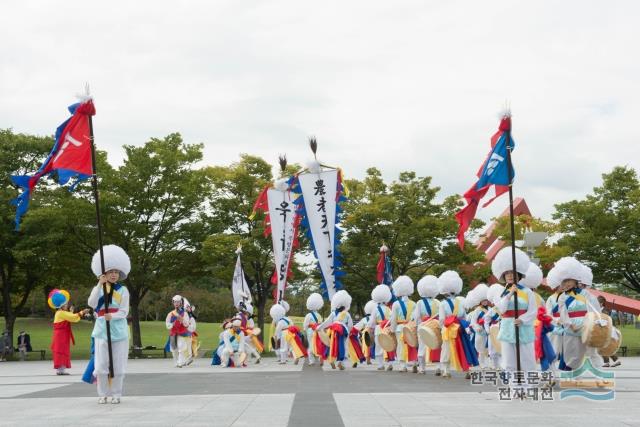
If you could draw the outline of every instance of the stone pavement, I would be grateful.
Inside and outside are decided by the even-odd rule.
[[[596,402],[577,397],[561,400],[558,391],[554,392],[554,401],[500,401],[495,386],[472,386],[460,374],[451,379],[408,373],[376,371],[373,366],[362,366],[341,371],[315,367],[276,364],[274,359],[265,359],[261,364],[239,369],[226,369],[210,366],[207,359],[199,359],[191,366],[180,369],[173,367],[168,359],[130,360],[125,385],[125,395],[120,405],[98,405],[94,387],[79,381],[87,361],[75,361],[70,376],[55,376],[50,362],[16,362],[0,363],[0,426],[49,425],[75,425],[88,422],[93,425],[216,426],[422,426],[434,423],[439,426],[456,425],[526,425],[565,426],[640,425],[640,358],[624,358],[622,366],[615,368],[615,400]]]

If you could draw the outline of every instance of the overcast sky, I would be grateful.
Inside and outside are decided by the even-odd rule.
[[[324,163],[342,166],[347,177],[362,178],[370,165],[380,168],[388,181],[404,170],[414,170],[421,176],[430,175],[443,196],[466,191],[474,181],[474,174],[489,149],[489,137],[496,131],[499,113],[507,99],[513,111],[516,177],[515,194],[526,199],[534,215],[549,219],[555,203],[582,197],[601,181],[601,174],[620,164],[640,168],[640,60],[638,51],[640,3],[636,1],[349,1],[140,1],[19,1],[4,1],[0,6],[0,128],[12,127],[16,133],[50,134],[67,116],[66,108],[88,80],[96,101],[95,140],[114,163],[122,162],[122,144],[140,145],[148,139],[179,131],[189,143],[204,142],[206,164],[230,164],[242,153],[257,154],[276,164],[279,153],[286,153],[291,162],[305,163],[311,156],[306,139],[315,134],[319,141],[319,157]],[[479,214],[486,220],[506,207],[506,196]]]

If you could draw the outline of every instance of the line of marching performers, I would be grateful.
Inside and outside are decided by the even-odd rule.
[[[545,301],[535,289],[543,282],[543,273],[521,250],[516,249],[516,271],[513,271],[512,249],[508,246],[499,252],[492,263],[492,272],[499,282],[490,286],[480,283],[464,297],[460,295],[464,283],[456,271],[447,271],[438,276],[425,276],[416,284],[420,300],[413,301],[409,298],[414,292],[414,284],[408,276],[399,276],[391,286],[379,285],[371,291],[371,300],[364,306],[365,316],[355,324],[350,313],[351,297],[345,290],[337,291],[331,300],[331,311],[325,320],[319,312],[323,305],[322,295],[312,293],[307,300],[307,312],[301,329],[287,317],[288,306],[284,301],[271,307],[270,313],[274,326],[272,345],[280,363],[286,363],[291,356],[296,363],[306,358],[309,365],[328,363],[335,369],[343,370],[348,364],[354,367],[362,363],[375,363],[378,370],[425,373],[427,363],[435,364],[435,375],[450,378],[452,371],[466,372],[487,369],[517,372],[517,353],[520,353],[520,372],[551,371],[557,378],[559,371],[574,371],[580,369],[586,357],[595,368],[603,366],[602,357],[614,354],[621,341],[620,331],[613,328],[611,320],[602,310],[599,301],[587,290],[592,284],[592,271],[573,257],[566,257],[559,260],[547,275],[547,284],[554,293]],[[247,345],[246,336],[229,342],[221,337],[229,354],[248,353],[239,347]],[[228,326],[232,330],[237,322],[239,332],[222,333],[242,337],[242,322],[237,318]]]

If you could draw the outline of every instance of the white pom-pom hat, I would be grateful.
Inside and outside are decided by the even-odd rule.
[[[375,301],[371,300],[365,304],[364,309],[365,315],[371,315],[377,306],[377,304]]]
[[[546,279],[546,284],[549,288],[553,290],[557,289],[560,285],[561,284],[561,280],[559,280],[558,270],[554,267],[548,272]]]
[[[282,300],[278,303],[285,308],[285,313],[288,313],[290,309],[290,307],[289,303],[284,300]]]
[[[496,283],[489,286],[487,293],[487,298],[491,303],[495,305],[499,300],[501,296],[505,289],[505,287],[498,283]]]
[[[105,245],[103,248],[105,268],[105,272],[112,270],[118,270],[120,274],[119,280],[125,280],[131,269],[131,264],[129,256],[126,253],[121,247],[114,245]],[[91,267],[94,274],[98,277],[102,275],[102,271],[100,257],[100,251],[98,251],[93,255]]]
[[[306,308],[311,311],[316,311],[321,309],[324,303],[322,296],[318,293],[311,293],[307,299],[306,304]]]
[[[352,301],[352,298],[346,290],[338,290],[333,296],[331,300],[331,310],[335,310],[339,308],[343,308],[347,311],[349,309]]]
[[[480,283],[473,288],[474,294],[476,298],[476,305],[480,303],[484,300],[488,300],[487,295],[489,287],[485,284],[484,283]]]
[[[270,309],[269,313],[272,319],[276,322],[283,318],[284,317],[286,313],[285,309],[282,305],[278,304],[274,304]]]
[[[591,287],[593,282],[593,273],[591,269],[591,268],[586,265],[583,264],[582,269],[582,276],[580,280],[580,284],[581,283],[588,287]]]
[[[431,275],[427,275],[420,279],[417,284],[418,292],[421,297],[427,297],[432,298],[437,296],[439,292],[438,287],[438,277]]]
[[[529,268],[527,271],[526,275],[521,281],[523,285],[531,289],[535,289],[542,283],[543,277],[543,273],[541,269],[535,263],[530,263]]]
[[[512,252],[512,247],[508,246],[499,251],[492,262],[492,273],[500,282],[504,283],[504,274],[509,271],[513,271]],[[516,258],[516,271],[525,277],[530,263],[529,257],[522,250],[515,248]]]
[[[476,298],[475,294],[473,289],[471,289],[464,298],[463,305],[464,308],[468,310],[477,305]]]
[[[385,284],[381,284],[372,289],[371,296],[372,300],[379,304],[385,304],[390,301],[392,296],[391,291],[389,286]]]
[[[414,285],[412,279],[408,276],[402,275],[395,280],[392,285],[393,290],[396,297],[402,297],[411,295],[414,291]]]
[[[579,262],[576,258],[572,257],[563,257],[555,263],[554,267],[557,271],[558,279],[561,284],[564,280],[571,279],[575,280],[579,282],[583,276],[583,264]]]
[[[439,277],[438,280],[438,289],[440,294],[459,294],[462,289],[463,283],[462,279],[457,272],[451,270],[443,272]]]

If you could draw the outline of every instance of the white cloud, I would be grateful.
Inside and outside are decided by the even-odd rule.
[[[481,2],[355,1],[302,2],[298,1],[135,1],[88,2],[75,0],[56,4],[44,1],[5,2],[0,8],[0,127],[12,127],[17,131],[49,135],[65,117],[65,108],[87,80],[91,83],[99,112],[95,122],[97,142],[117,163],[122,159],[122,144],[141,144],[150,137],[180,131],[189,142],[204,142],[207,163],[224,164],[236,160],[239,152],[255,153],[275,162],[278,153],[287,153],[290,161],[303,163],[310,155],[305,138],[314,133],[320,141],[319,155],[326,163],[342,165],[348,176],[362,177],[368,166],[378,166],[389,180],[407,168],[432,177],[444,195],[465,192],[488,148],[489,138],[498,125],[497,114],[506,98],[514,111],[515,162],[517,170],[516,195],[525,197],[534,214],[549,218],[555,203],[584,195],[600,182],[600,175],[621,163],[640,168],[636,120],[640,115],[638,74],[640,69],[636,45],[640,31],[635,21],[640,5],[631,1],[608,4],[594,1],[485,1]],[[480,214],[485,219],[503,210],[506,198]]]

